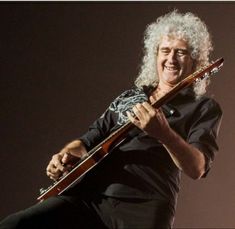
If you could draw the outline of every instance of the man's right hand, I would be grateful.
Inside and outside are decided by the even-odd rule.
[[[79,140],[75,140],[68,144],[58,153],[53,155],[51,160],[48,165],[46,169],[46,173],[49,178],[56,181],[57,180],[62,176],[68,173],[75,163],[86,156],[87,156],[87,152],[85,147],[83,143]]]

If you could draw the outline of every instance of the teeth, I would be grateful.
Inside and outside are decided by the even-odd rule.
[[[174,67],[165,66],[166,69],[171,71],[178,70],[176,69],[178,68]]]

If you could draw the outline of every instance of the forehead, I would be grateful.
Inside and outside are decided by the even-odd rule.
[[[186,41],[182,39],[174,37],[164,36],[161,40],[159,44],[159,48],[167,48],[188,49],[188,45]]]

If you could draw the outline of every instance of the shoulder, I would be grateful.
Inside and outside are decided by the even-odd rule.
[[[194,110],[198,111],[199,110],[204,113],[205,112],[211,111],[214,112],[221,114],[222,114],[222,110],[220,105],[212,96],[206,95],[202,95],[198,97],[195,94],[195,93],[192,88],[187,88],[181,92],[181,97],[178,98],[182,101],[183,100],[184,100],[186,104],[190,104],[190,107]]]
[[[121,93],[117,98],[122,97],[131,97],[133,96],[145,94],[143,89],[135,87],[133,87],[131,88],[126,90]]]
[[[114,107],[119,106],[124,104],[127,105],[129,103],[134,104],[140,102],[146,101],[148,99],[147,96],[143,90],[139,88],[135,87],[132,88],[127,90],[126,90],[123,92],[116,98],[114,100],[111,104],[111,107]]]
[[[223,112],[222,111],[220,104],[213,98],[208,96],[202,96],[202,97],[198,99],[198,106],[202,112],[209,112],[219,114],[217,115],[221,116]]]

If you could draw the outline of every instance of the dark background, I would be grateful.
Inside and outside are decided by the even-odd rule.
[[[143,35],[146,25],[152,22],[159,16],[177,7],[182,12],[191,11],[200,17],[206,22],[213,37],[215,48],[212,59],[225,57],[225,65],[212,81],[209,93],[221,104],[224,114],[219,140],[220,149],[209,175],[206,179],[195,181],[183,176],[182,188],[179,196],[175,227],[182,228],[235,228],[235,220],[234,216],[235,204],[234,140],[235,132],[234,111],[234,80],[235,23],[235,4],[231,2],[159,2],[87,3],[82,2],[58,3],[34,2],[16,3],[5,2],[0,4],[0,65],[0,86],[1,116],[0,173],[1,177],[0,198],[0,218],[26,207],[36,202],[36,198],[40,187],[46,187],[51,183],[45,174],[46,166],[52,155],[60,150],[67,142],[72,140],[84,133],[90,123],[102,113],[113,99],[123,91],[131,86],[138,72],[142,57]]]

